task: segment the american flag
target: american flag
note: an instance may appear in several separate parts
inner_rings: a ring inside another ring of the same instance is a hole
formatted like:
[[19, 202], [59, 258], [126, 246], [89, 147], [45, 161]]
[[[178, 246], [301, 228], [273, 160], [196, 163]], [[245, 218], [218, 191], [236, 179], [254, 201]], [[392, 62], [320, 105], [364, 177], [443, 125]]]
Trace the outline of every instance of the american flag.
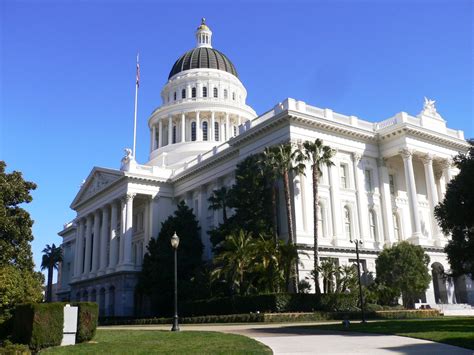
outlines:
[[137, 54], [136, 71], [136, 83], [137, 87], [139, 87], [140, 75], [139, 57], [139, 54]]

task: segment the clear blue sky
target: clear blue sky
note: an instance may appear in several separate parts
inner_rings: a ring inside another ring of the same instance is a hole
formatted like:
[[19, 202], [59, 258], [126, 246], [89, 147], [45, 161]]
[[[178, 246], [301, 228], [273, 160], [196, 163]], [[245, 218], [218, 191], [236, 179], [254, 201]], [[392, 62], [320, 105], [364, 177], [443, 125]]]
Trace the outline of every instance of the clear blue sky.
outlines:
[[38, 265], [44, 244], [62, 242], [57, 233], [64, 223], [75, 217], [69, 206], [83, 180], [94, 166], [118, 168], [124, 148], [132, 145], [133, 110], [136, 51], [141, 53], [141, 83], [139, 101], [138, 142], [138, 162], [146, 162], [149, 138], [146, 122], [149, 113], [160, 104], [160, 91], [175, 60], [195, 44], [194, 32], [203, 15], [213, 32], [213, 45], [232, 60], [248, 92], [248, 103], [261, 114], [286, 97], [293, 97], [313, 105], [373, 121], [383, 120], [402, 110], [415, 115], [421, 110], [424, 96], [436, 99], [438, 110], [448, 122], [449, 127], [464, 130], [467, 137], [474, 137], [473, 110], [473, 6], [471, 0], [421, 1], [260, 1], [166, 2], [146, 1], [20, 1], [2, 0], [0, 6], [1, 66], [0, 159], [6, 160], [9, 170], [21, 170], [26, 178], [39, 184], [32, 203], [27, 208], [35, 221], [33, 251]]

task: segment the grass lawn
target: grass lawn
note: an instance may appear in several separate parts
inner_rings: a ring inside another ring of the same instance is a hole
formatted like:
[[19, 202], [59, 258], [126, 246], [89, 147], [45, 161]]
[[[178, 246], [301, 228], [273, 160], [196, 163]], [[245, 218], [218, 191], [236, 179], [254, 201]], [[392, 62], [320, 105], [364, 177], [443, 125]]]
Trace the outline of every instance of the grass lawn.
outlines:
[[[460, 317], [443, 317], [435, 319], [397, 320], [370, 322], [365, 324], [351, 322], [349, 331], [374, 333], [385, 334], [391, 334], [429, 340], [458, 346], [470, 349], [474, 349], [474, 318]], [[333, 330], [346, 331], [341, 324], [333, 324], [329, 325], [321, 325], [311, 326], [311, 328], [325, 330]]]
[[96, 336], [92, 342], [79, 344], [74, 346], [58, 347], [43, 350], [41, 353], [62, 354], [106, 353], [111, 354], [148, 354], [152, 353], [181, 354], [256, 354], [271, 354], [272, 352], [268, 347], [254, 340], [241, 335], [225, 334], [216, 332], [194, 331], [185, 331], [177, 332], [150, 330], [98, 330]]

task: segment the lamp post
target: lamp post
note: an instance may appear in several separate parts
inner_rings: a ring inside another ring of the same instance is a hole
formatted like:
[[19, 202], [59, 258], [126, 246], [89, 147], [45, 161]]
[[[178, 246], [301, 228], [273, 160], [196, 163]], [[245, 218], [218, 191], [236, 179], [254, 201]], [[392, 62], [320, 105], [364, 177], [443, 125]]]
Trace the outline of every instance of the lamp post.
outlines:
[[171, 245], [174, 250], [174, 310], [173, 323], [171, 331], [179, 331], [178, 317], [177, 302], [178, 301], [177, 294], [177, 251], [179, 244], [179, 238], [175, 232], [171, 238]]
[[362, 291], [361, 278], [360, 264], [359, 255], [359, 244], [361, 245], [364, 243], [360, 240], [356, 239], [350, 242], [355, 243], [356, 249], [356, 254], [357, 266], [358, 274], [359, 290], [359, 294], [361, 307], [362, 319], [362, 323], [366, 323], [364, 305], [363, 295]]

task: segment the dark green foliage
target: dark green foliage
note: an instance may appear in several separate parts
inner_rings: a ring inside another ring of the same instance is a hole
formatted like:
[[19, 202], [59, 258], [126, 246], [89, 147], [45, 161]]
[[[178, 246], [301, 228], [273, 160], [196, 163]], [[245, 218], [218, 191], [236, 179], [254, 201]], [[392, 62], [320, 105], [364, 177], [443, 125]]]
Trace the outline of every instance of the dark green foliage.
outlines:
[[474, 275], [474, 166], [474, 140], [470, 139], [469, 142], [471, 146], [467, 154], [461, 154], [455, 157], [454, 161], [455, 165], [460, 171], [448, 184], [444, 200], [435, 208], [435, 215], [441, 228], [446, 235], [451, 235], [451, 238], [445, 248], [453, 275], [469, 274]]
[[76, 343], [86, 342], [94, 338], [96, 333], [96, 329], [98, 324], [98, 318], [99, 308], [97, 303], [91, 302], [78, 302], [70, 305], [78, 307], [78, 326], [76, 336]]
[[63, 326], [64, 316], [63, 311], [64, 303], [59, 303], [39, 304], [27, 304], [16, 306], [13, 324], [13, 339], [16, 343], [27, 344], [33, 350], [37, 351], [43, 348], [60, 345], [63, 334]]
[[319, 295], [298, 293], [300, 294], [268, 294], [249, 296], [243, 296], [225, 297], [194, 301], [184, 303], [181, 309], [181, 314], [188, 316], [207, 315], [236, 314], [250, 312], [297, 312], [320, 311], [347, 311], [356, 310], [357, 298], [355, 295], [347, 294], [323, 294]]
[[54, 269], [58, 270], [59, 264], [63, 259], [63, 255], [61, 247], [56, 247], [53, 242], [52, 246], [48, 245], [43, 249], [43, 253], [41, 266], [41, 270], [47, 269], [48, 273], [47, 288], [46, 298], [46, 302], [52, 302], [52, 289], [53, 275]]
[[[262, 235], [272, 235], [273, 232], [272, 221], [271, 187], [266, 176], [260, 173], [260, 168], [259, 161], [262, 155], [258, 154], [247, 157], [236, 166], [235, 177], [235, 184], [227, 192], [228, 196], [225, 200], [228, 208], [232, 208], [235, 212], [232, 216], [228, 217], [226, 223], [221, 224], [213, 230], [209, 231], [214, 250], [218, 251], [218, 244], [223, 241], [225, 237], [242, 229], [255, 236]], [[219, 204], [211, 198], [209, 202], [217, 208]]]
[[28, 346], [23, 344], [14, 344], [8, 341], [8, 340], [1, 344], [0, 345], [0, 354], [3, 355], [29, 355], [32, 353], [31, 352]]
[[172, 298], [174, 287], [174, 251], [171, 246], [170, 240], [175, 231], [180, 239], [177, 255], [178, 261], [178, 291], [180, 301], [208, 296], [197, 291], [205, 292], [199, 283], [204, 267], [202, 259], [203, 245], [200, 238], [200, 228], [198, 222], [191, 209], [181, 202], [174, 214], [163, 223], [159, 236], [150, 240], [144, 260], [137, 287], [137, 292], [149, 296], [152, 302], [153, 313], [161, 315], [170, 315], [172, 311]]
[[389, 248], [384, 249], [376, 260], [376, 283], [382, 285], [393, 292], [393, 294], [402, 295], [403, 303], [406, 308], [413, 307], [414, 302], [426, 291], [429, 286], [431, 278], [428, 272], [429, 257], [421, 246], [416, 246], [405, 241], [397, 244]]

